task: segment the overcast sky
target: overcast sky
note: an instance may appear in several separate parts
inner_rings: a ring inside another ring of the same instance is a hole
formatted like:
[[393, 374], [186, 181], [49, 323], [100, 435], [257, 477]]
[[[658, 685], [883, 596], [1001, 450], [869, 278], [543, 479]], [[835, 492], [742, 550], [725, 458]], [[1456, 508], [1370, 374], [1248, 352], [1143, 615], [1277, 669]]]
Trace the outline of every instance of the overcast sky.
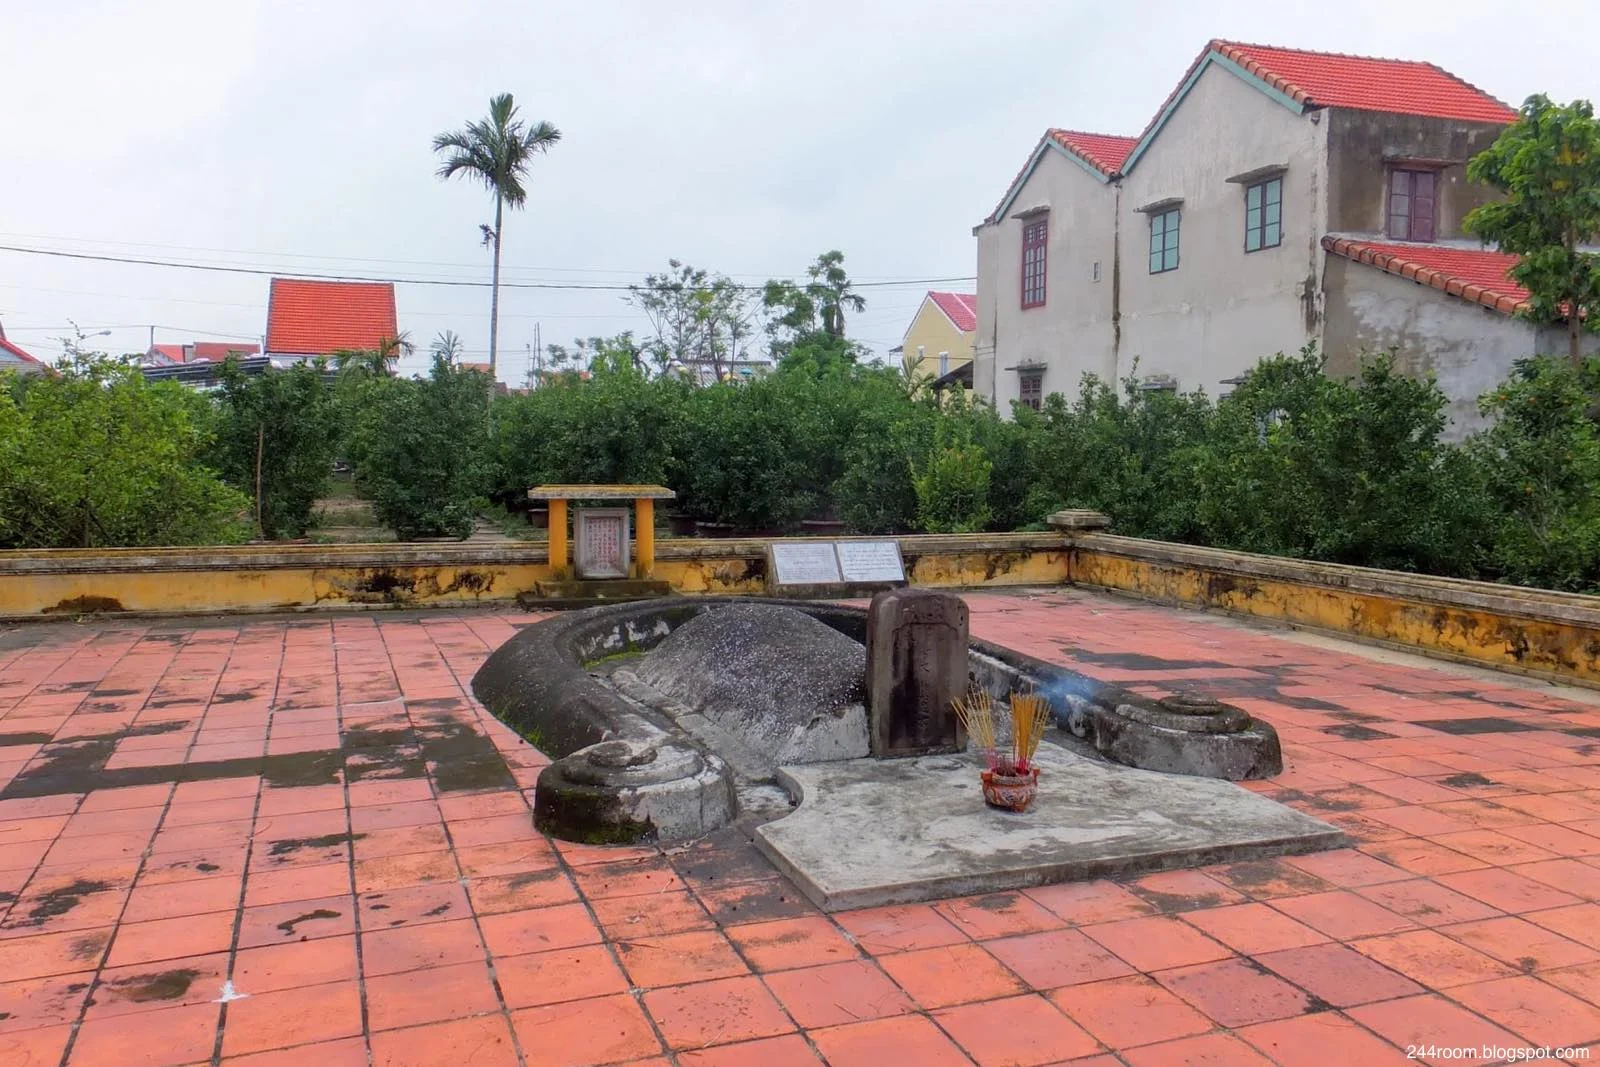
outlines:
[[[623, 286], [677, 258], [751, 282], [799, 274], [818, 252], [838, 247], [859, 282], [971, 276], [976, 268], [972, 227], [991, 210], [1046, 126], [1137, 134], [1210, 37], [1433, 61], [1513, 105], [1535, 90], [1563, 99], [1600, 96], [1600, 73], [1579, 43], [1600, 40], [1600, 3], [1529, 0], [1418, 5], [1382, 0], [1243, 2], [966, 2], [875, 0], [745, 3], [329, 2], [0, 0], [0, 245], [355, 276], [488, 279], [477, 226], [492, 215], [481, 187], [435, 179], [431, 136], [484, 114], [491, 94], [512, 91], [525, 117], [555, 123], [564, 139], [534, 166], [527, 209], [507, 219], [506, 279]], [[0, 250], [0, 318], [11, 340], [53, 358], [73, 319], [108, 351], [143, 351], [154, 323], [156, 341], [261, 340], [267, 277], [57, 259]], [[512, 289], [501, 300], [502, 379], [521, 381], [537, 322], [546, 342], [644, 327], [616, 292]], [[487, 358], [488, 290], [397, 285], [399, 326], [421, 345], [448, 328], [464, 337], [469, 359]], [[927, 285], [865, 287], [870, 306], [848, 327], [881, 354], [897, 343]]]

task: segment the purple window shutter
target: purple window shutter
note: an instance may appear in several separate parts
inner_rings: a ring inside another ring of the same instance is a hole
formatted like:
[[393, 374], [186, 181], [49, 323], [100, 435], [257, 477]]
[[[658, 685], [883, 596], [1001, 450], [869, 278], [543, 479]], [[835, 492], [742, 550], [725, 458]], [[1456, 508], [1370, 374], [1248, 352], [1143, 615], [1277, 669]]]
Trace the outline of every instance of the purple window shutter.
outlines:
[[1410, 172], [1395, 170], [1390, 174], [1390, 188], [1387, 206], [1387, 232], [1390, 237], [1401, 240], [1409, 239], [1409, 206], [1412, 176]]
[[1411, 235], [1413, 240], [1422, 241], [1430, 241], [1434, 240], [1435, 220], [1435, 187], [1436, 175], [1431, 172], [1418, 172], [1413, 175], [1413, 187], [1414, 191], [1411, 204]]

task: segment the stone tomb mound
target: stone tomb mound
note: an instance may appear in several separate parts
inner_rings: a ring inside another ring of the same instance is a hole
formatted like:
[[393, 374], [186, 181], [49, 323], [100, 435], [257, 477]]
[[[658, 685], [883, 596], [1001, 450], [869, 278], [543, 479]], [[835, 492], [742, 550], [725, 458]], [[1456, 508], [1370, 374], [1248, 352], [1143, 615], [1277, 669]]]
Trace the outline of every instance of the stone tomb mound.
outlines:
[[617, 667], [610, 681], [624, 695], [666, 715], [728, 760], [739, 779], [770, 782], [778, 766], [860, 758], [868, 755], [868, 723], [862, 696], [866, 659], [865, 646], [796, 608], [763, 604], [740, 604], [705, 612], [678, 626], [642, 659]]

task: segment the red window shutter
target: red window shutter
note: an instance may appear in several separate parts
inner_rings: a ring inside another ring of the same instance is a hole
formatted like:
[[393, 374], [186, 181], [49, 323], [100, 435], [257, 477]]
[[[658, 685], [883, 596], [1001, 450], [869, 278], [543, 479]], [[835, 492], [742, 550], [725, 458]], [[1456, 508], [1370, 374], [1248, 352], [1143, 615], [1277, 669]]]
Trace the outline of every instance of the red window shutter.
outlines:
[[1416, 172], [1413, 176], [1413, 194], [1411, 204], [1411, 239], [1419, 241], [1430, 241], [1434, 240], [1435, 220], [1435, 187], [1436, 175], [1431, 172]]

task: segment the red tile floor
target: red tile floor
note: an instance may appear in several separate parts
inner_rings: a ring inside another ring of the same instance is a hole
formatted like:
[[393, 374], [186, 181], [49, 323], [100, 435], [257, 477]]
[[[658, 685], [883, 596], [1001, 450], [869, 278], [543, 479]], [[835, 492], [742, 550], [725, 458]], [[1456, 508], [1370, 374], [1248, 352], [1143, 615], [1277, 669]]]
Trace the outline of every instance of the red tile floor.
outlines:
[[1137, 688], [1197, 687], [1247, 706], [1279, 727], [1288, 769], [1255, 789], [1346, 828], [1354, 847], [1328, 853], [826, 916], [809, 907], [737, 831], [669, 848], [605, 849], [549, 841], [532, 829], [526, 792], [546, 759], [483, 713], [467, 689], [476, 666], [532, 616], [489, 612], [41, 625], [0, 631], [0, 1065], [139, 1065], [728, 1064], [942, 1065], [1402, 1064], [1413, 1045], [1431, 1062], [1479, 1062], [1600, 1041], [1600, 704], [1595, 694], [1072, 591], [971, 596], [975, 633]]

